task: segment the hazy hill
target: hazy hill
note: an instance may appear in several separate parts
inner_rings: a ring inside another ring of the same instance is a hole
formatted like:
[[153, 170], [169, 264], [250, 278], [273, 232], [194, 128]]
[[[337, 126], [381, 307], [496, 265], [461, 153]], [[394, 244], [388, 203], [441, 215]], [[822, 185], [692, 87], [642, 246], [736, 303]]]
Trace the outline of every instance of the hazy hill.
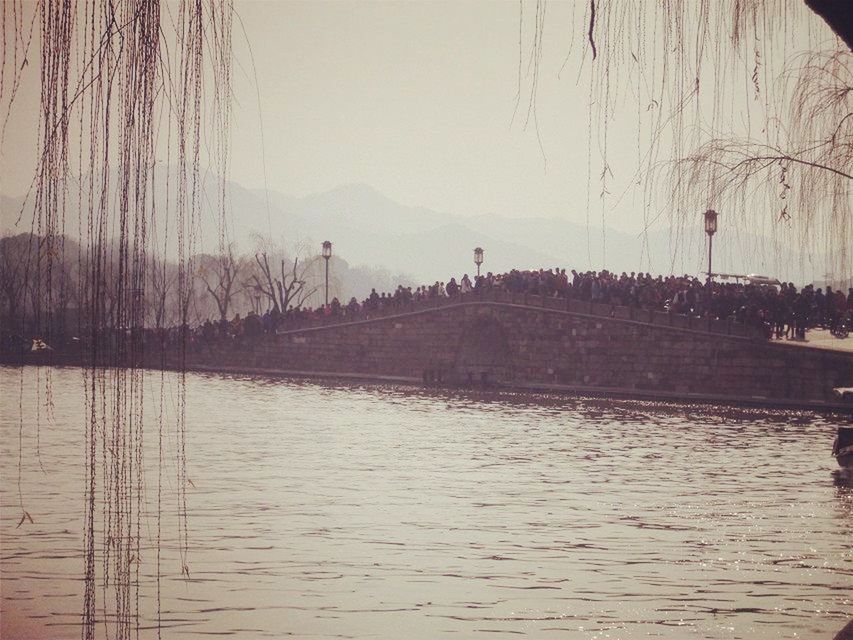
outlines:
[[[650, 271], [654, 273], [699, 273], [706, 268], [706, 237], [699, 225], [688, 231], [664, 227], [645, 234], [630, 234], [611, 228], [581, 225], [562, 219], [531, 216], [509, 217], [455, 215], [397, 203], [365, 184], [344, 185], [327, 192], [296, 198], [273, 191], [250, 190], [230, 181], [226, 186], [228, 219], [226, 237], [236, 242], [240, 251], [252, 251], [259, 233], [289, 247], [301, 246], [306, 253], [318, 252], [321, 241], [332, 240], [335, 254], [354, 266], [361, 265], [384, 268], [393, 273], [410, 274], [415, 281], [425, 283], [474, 272], [472, 253], [475, 245], [485, 248], [485, 270], [500, 272], [513, 268], [563, 267], [585, 269], [605, 267], [613, 271]], [[798, 255], [773, 246], [767, 239], [742, 231], [735, 232], [722, 226], [715, 239], [714, 270], [732, 273], [762, 273], [799, 282], [815, 280], [823, 271]], [[210, 178], [205, 180], [196, 250], [215, 251], [218, 238], [218, 216], [214, 205], [218, 184]], [[30, 231], [31, 211], [27, 211], [17, 228], [13, 227], [22, 200], [2, 196], [0, 233]], [[65, 228], [72, 236], [77, 227], [76, 212], [70, 210]], [[166, 207], [165, 189], [161, 188], [156, 197], [161, 211]], [[162, 246], [163, 228], [156, 230], [158, 246]], [[156, 184], [166, 184], [162, 168]], [[175, 237], [174, 229], [169, 229], [170, 239]]]
[[[676, 229], [663, 226], [646, 234], [632, 234], [610, 228], [580, 225], [565, 219], [538, 217], [459, 216], [398, 204], [365, 184], [340, 187], [328, 192], [295, 199], [271, 191], [270, 198], [295, 235], [318, 243], [325, 239], [333, 240], [336, 251], [355, 264], [381, 264], [396, 272], [410, 273], [419, 281], [445, 280], [452, 274], [474, 270], [472, 255], [474, 246], [481, 246], [487, 251], [484, 269], [499, 272], [514, 268], [562, 267], [584, 269], [605, 267], [615, 271], [651, 271], [655, 273], [698, 273], [706, 268], [707, 238], [699, 224], [692, 230]], [[714, 270], [732, 273], [763, 273], [800, 281], [811, 279], [815, 267], [795, 253], [773, 245], [765, 238], [740, 230], [727, 230], [723, 226], [715, 238]]]

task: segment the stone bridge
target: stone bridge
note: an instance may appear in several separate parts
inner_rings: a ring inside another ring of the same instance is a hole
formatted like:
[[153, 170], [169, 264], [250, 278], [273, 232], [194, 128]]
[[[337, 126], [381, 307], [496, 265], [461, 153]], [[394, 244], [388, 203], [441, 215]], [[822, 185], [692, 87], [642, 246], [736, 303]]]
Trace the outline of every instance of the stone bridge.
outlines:
[[838, 403], [831, 390], [838, 386], [853, 386], [853, 353], [775, 344], [754, 335], [747, 327], [729, 321], [709, 320], [673, 314], [569, 300], [494, 291], [422, 302], [405, 310], [389, 309], [354, 320], [329, 318], [323, 323], [256, 339], [214, 343], [188, 355], [188, 367], [194, 369], [283, 375], [352, 378], [411, 383], [486, 386], [684, 400], [703, 400], [794, 406], [829, 406]]

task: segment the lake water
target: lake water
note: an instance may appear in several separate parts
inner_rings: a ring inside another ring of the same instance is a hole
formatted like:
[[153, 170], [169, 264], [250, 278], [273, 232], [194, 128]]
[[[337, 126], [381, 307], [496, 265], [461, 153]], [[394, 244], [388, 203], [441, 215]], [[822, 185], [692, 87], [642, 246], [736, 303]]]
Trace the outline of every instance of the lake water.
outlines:
[[[830, 450], [837, 419], [816, 415], [504, 394], [446, 393], [396, 387], [334, 385], [258, 378], [189, 374], [187, 380], [189, 579], [182, 575], [175, 529], [175, 435], [167, 415], [165, 437], [168, 453], [162, 474], [161, 601], [162, 637], [437, 638], [491, 638], [524, 634], [534, 638], [830, 638], [853, 617], [853, 483], [837, 474]], [[78, 638], [83, 589], [84, 419], [82, 374], [70, 369], [30, 369], [0, 368], [0, 423], [2, 637]], [[156, 637], [155, 563], [159, 373], [146, 375], [146, 479], [140, 582], [141, 637]], [[173, 414], [177, 395], [174, 374], [166, 376], [165, 407]], [[43, 407], [48, 373], [54, 414]], [[16, 528], [21, 516], [20, 498], [33, 520]]]

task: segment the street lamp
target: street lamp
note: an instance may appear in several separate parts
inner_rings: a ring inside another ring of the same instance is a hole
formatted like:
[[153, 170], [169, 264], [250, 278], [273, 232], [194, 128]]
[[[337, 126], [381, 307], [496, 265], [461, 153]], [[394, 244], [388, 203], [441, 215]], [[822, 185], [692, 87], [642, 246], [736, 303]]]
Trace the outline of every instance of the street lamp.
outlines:
[[480, 247], [474, 248], [474, 261], [477, 266], [477, 276], [480, 277], [480, 267], [483, 261], [484, 250]]
[[327, 240], [322, 243], [322, 256], [325, 261], [325, 304], [328, 308], [329, 301], [328, 297], [329, 289], [329, 263], [332, 253], [332, 243]]
[[717, 230], [717, 221], [718, 213], [711, 208], [704, 213], [704, 223], [705, 231], [709, 238], [708, 261], [708, 277], [707, 282], [709, 289], [712, 281], [712, 248], [713, 236]]

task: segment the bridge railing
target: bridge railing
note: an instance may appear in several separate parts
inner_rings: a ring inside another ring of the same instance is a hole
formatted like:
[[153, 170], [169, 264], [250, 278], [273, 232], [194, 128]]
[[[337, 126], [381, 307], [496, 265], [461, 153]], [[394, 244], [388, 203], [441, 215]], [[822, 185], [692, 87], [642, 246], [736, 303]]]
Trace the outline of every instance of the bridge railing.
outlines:
[[640, 307], [606, 304], [568, 298], [551, 297], [493, 289], [456, 295], [455, 297], [439, 297], [390, 305], [382, 308], [364, 310], [352, 315], [322, 316], [292, 324], [287, 322], [278, 329], [278, 333], [379, 319], [454, 305], [473, 303], [496, 303], [547, 309], [595, 317], [615, 319], [662, 327], [682, 329], [714, 334], [741, 337], [762, 337], [761, 332], [756, 328], [736, 321], [732, 318], [722, 319], [703, 317], [648, 309]]

